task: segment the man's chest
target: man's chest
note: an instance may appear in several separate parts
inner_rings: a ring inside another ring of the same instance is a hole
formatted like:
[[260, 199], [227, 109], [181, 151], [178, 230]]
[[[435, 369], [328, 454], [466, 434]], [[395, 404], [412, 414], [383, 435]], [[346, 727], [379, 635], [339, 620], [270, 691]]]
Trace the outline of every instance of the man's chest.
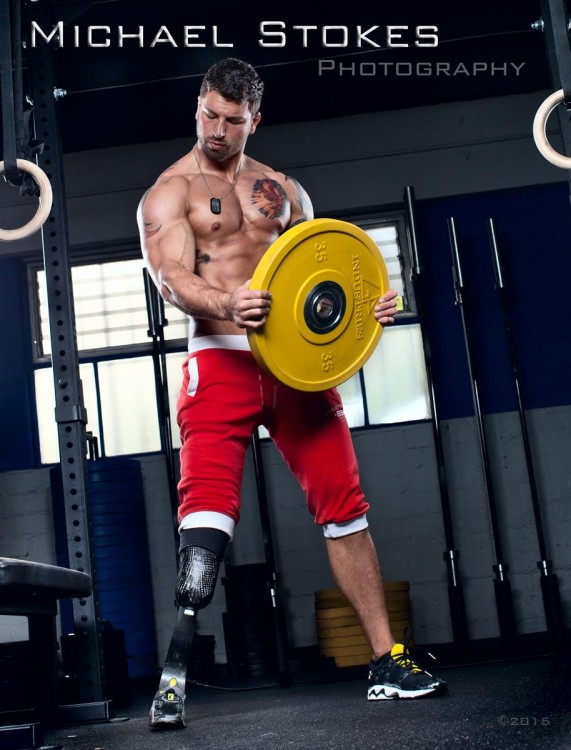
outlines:
[[210, 239], [231, 237], [238, 233], [258, 232], [264, 234], [280, 234], [289, 222], [291, 211], [290, 201], [282, 185], [271, 177], [242, 175], [234, 185], [217, 179], [205, 180], [193, 180], [189, 203], [190, 208], [189, 215], [190, 222], [196, 235]]

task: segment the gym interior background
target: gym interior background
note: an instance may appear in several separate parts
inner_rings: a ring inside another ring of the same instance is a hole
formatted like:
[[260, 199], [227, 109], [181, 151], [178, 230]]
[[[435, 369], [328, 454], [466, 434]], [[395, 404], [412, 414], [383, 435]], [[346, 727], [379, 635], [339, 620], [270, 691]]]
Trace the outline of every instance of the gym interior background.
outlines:
[[[137, 3], [137, 14], [124, 3], [52, 3], [55, 19], [66, 19], [66, 46], [55, 50], [57, 85], [68, 91], [59, 104], [72, 261], [79, 269], [76, 295], [81, 297], [81, 267], [94, 265], [101, 280], [107, 264], [139, 258], [135, 213], [141, 195], [163, 169], [188, 150], [193, 142], [195, 100], [201, 75], [216, 59], [231, 53], [258, 65], [266, 83], [262, 125], [246, 149], [252, 156], [298, 179], [312, 196], [317, 216], [343, 217], [369, 226], [404, 220], [403, 189], [415, 187], [418, 233], [429, 297], [425, 322], [432, 348], [434, 379], [471, 640], [482, 641], [499, 637], [493, 586], [494, 555], [462, 328], [453, 285], [447, 219], [455, 216], [465, 264], [466, 300], [471, 320], [482, 406], [519, 635], [532, 637], [546, 630], [537, 563], [539, 555], [505, 333], [488, 242], [487, 220], [495, 220], [504, 261], [516, 348], [550, 558], [558, 576], [566, 623], [571, 619], [571, 523], [569, 453], [571, 441], [571, 366], [568, 342], [571, 214], [566, 173], [543, 160], [533, 144], [531, 125], [538, 106], [551, 91], [543, 38], [529, 28], [539, 14], [539, 2], [481, 3], [465, 12], [427, 9], [415, 1], [396, 11], [348, 10], [330, 3], [281, 15], [289, 34], [285, 48], [260, 48], [257, 16], [212, 18], [207, 8], [190, 13], [165, 2], [160, 18], [154, 3]], [[413, 295], [411, 312], [386, 333], [365, 376], [344, 389], [349, 412], [355, 415], [354, 439], [364, 488], [371, 507], [369, 519], [387, 580], [409, 580], [415, 642], [444, 645], [452, 641], [438, 477]], [[50, 472], [57, 459], [50, 447], [49, 359], [42, 342], [40, 234], [0, 247], [0, 423], [0, 547], [1, 555], [57, 564]], [[152, 644], [128, 664], [132, 675], [149, 674], [144, 661], [162, 664], [174, 625], [175, 545], [164, 456], [161, 450], [145, 309], [125, 326], [143, 333], [133, 344], [130, 330], [103, 334], [103, 347], [81, 351], [90, 424], [106, 455], [135, 457], [142, 467], [144, 524], [139, 543], [151, 583]], [[291, 649], [315, 647], [314, 591], [333, 586], [319, 529], [312, 524], [301, 492], [270, 442], [262, 446]], [[144, 24], [149, 41], [162, 23], [176, 36], [184, 22], [205, 25], [204, 49], [120, 49], [113, 38], [109, 48], [73, 47], [72, 26], [132, 24]], [[409, 24], [410, 47], [374, 57], [370, 51], [301, 45], [293, 24], [338, 25]], [[264, 561], [253, 465], [249, 456], [243, 483], [243, 515], [230, 553], [233, 566]], [[227, 604], [220, 584], [211, 606], [200, 615], [200, 632], [215, 635], [217, 663], [227, 659], [222, 617]], [[20, 226], [34, 208], [4, 184], [0, 191], [2, 226]], [[419, 24], [437, 24], [442, 42], [437, 50], [415, 48], [413, 29]], [[25, 640], [25, 619], [1, 617], [0, 642]], [[175, 396], [184, 343], [182, 333], [168, 342], [173, 356], [169, 389]], [[88, 290], [77, 328], [103, 328], [92, 320], [100, 314]], [[448, 74], [410, 75], [407, 64], [449, 62]], [[215, 23], [235, 48], [215, 49], [208, 34]], [[408, 234], [398, 234], [404, 284], [408, 282]], [[377, 397], [397, 408], [376, 420], [370, 416]], [[401, 62], [400, 74], [378, 68], [360, 68], [362, 62]], [[562, 137], [554, 116], [547, 131], [553, 146], [562, 150]], [[404, 354], [382, 355], [400, 335]], [[318, 74], [318, 59], [334, 59], [334, 70]], [[475, 74], [472, 63], [484, 61], [499, 67]], [[372, 400], [365, 419], [361, 387]], [[410, 406], [402, 383], [411, 381]], [[107, 281], [110, 304], [117, 293]]]

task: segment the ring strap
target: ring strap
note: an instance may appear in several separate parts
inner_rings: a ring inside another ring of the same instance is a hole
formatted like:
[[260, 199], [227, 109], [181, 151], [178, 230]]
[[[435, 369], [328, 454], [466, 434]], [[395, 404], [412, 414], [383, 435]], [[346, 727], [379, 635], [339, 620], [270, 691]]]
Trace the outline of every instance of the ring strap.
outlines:
[[3, 156], [4, 165], [7, 176], [17, 171], [16, 130], [14, 95], [14, 82], [10, 6], [10, 0], [0, 0], [0, 57], [1, 75], [0, 80], [2, 95]]

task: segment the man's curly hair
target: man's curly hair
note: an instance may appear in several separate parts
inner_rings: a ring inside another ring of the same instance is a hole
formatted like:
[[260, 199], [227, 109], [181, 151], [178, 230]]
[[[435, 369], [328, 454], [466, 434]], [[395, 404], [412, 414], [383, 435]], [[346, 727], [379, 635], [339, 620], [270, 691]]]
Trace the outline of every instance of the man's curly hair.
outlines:
[[263, 82], [253, 67], [249, 64], [237, 58], [226, 58], [212, 65], [206, 73], [201, 86], [200, 95], [203, 96], [210, 91], [215, 91], [226, 99], [240, 104], [247, 102], [251, 112], [255, 115], [260, 107], [264, 86]]

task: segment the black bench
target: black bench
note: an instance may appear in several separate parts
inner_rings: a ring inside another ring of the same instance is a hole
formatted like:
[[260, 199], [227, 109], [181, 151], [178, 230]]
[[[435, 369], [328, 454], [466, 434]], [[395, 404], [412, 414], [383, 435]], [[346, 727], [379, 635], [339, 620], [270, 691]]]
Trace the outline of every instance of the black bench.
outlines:
[[0, 706], [0, 747], [4, 749], [13, 748], [38, 747], [42, 740], [42, 727], [54, 722], [58, 706], [58, 671], [56, 617], [58, 599], [88, 597], [92, 591], [91, 577], [84, 573], [56, 566], [9, 558], [0, 557], [0, 614], [24, 616], [28, 619], [30, 662], [34, 671], [29, 680], [30, 692], [26, 697], [29, 701], [30, 708], [19, 712], [3, 712]]

